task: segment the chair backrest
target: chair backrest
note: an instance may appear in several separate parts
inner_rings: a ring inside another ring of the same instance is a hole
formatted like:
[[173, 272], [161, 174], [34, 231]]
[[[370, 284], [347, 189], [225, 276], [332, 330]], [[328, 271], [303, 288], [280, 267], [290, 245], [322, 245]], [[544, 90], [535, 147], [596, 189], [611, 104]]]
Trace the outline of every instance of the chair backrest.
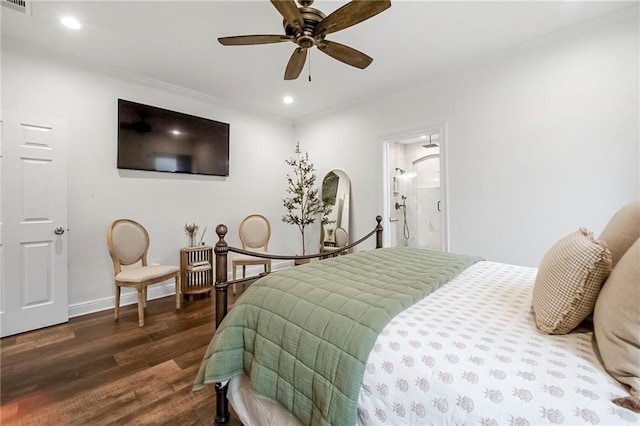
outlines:
[[344, 228], [339, 227], [335, 229], [335, 238], [336, 246], [338, 247], [342, 247], [347, 245], [349, 241], [348, 242], [349, 238], [348, 233]]
[[271, 229], [270, 222], [263, 216], [258, 214], [254, 214], [246, 217], [241, 223], [239, 229], [239, 234], [243, 249], [249, 249], [267, 251], [268, 249], [268, 243], [271, 233]]
[[119, 219], [114, 221], [109, 225], [107, 233], [107, 241], [110, 253], [114, 266], [115, 273], [118, 274], [121, 270], [121, 265], [131, 265], [141, 261], [143, 266], [147, 266], [147, 254], [150, 242], [148, 233], [142, 225], [130, 219]]

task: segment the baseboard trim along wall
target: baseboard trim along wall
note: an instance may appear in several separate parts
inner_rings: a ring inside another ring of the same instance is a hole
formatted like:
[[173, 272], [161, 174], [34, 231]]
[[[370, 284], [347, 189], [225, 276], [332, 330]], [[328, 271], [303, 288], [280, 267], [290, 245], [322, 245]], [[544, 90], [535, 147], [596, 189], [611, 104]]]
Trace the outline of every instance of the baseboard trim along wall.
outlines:
[[[115, 308], [115, 295], [113, 296], [69, 305], [69, 318], [72, 318]], [[175, 285], [172, 279], [161, 284], [149, 286], [147, 296], [148, 300], [152, 300], [173, 295], [175, 294]], [[137, 292], [133, 289], [123, 288], [121, 294], [120, 307], [133, 304], [137, 304]], [[272, 271], [288, 268], [293, 265], [293, 261], [272, 261]], [[247, 266], [247, 276], [257, 275], [265, 271], [261, 265]], [[229, 269], [229, 276], [231, 276], [230, 271]]]

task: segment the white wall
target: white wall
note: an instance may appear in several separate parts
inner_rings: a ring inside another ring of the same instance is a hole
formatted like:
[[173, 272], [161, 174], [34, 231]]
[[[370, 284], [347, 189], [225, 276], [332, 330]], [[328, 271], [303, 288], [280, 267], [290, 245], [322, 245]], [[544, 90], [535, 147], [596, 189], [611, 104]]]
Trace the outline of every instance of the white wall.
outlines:
[[[3, 46], [2, 77], [2, 108], [65, 118], [68, 124], [68, 215], [69, 295], [72, 314], [86, 312], [91, 304], [98, 309], [114, 305], [113, 269], [106, 245], [107, 225], [116, 218], [126, 217], [138, 220], [148, 229], [152, 241], [148, 259], [177, 265], [179, 248], [185, 246], [188, 240], [183, 230], [184, 224], [194, 222], [208, 230], [204, 240], [210, 244], [215, 243], [215, 226], [220, 223], [228, 225], [230, 231], [228, 242], [239, 247], [238, 224], [247, 214], [262, 213], [272, 222], [273, 230], [270, 249], [279, 253], [293, 253], [296, 247], [290, 242], [296, 240], [295, 228], [282, 222], [282, 199], [285, 195], [287, 166], [283, 160], [291, 155], [295, 146], [292, 123], [245, 112], [202, 97], [73, 65], [68, 65], [33, 54], [25, 55]], [[117, 139], [117, 98], [122, 98], [198, 116], [210, 118], [230, 124], [230, 174], [229, 178], [182, 175], [116, 169]]]
[[[108, 74], [32, 54], [23, 54], [2, 45], [2, 108], [65, 118], [68, 122], [69, 300], [76, 313], [86, 312], [91, 302], [104, 309], [113, 299], [112, 267], [105, 243], [106, 225], [116, 217], [131, 217], [147, 226], [152, 240], [149, 258], [177, 264], [179, 248], [188, 242], [182, 228], [187, 221], [208, 228], [206, 241], [212, 244], [215, 225], [225, 223], [231, 229], [230, 244], [239, 244], [235, 230], [243, 217], [256, 211], [266, 215], [273, 224], [271, 252], [294, 253], [299, 248], [297, 230], [281, 221], [287, 167], [283, 159], [291, 157], [297, 139], [317, 167], [318, 183], [330, 169], [343, 169], [352, 180], [351, 234], [355, 239], [372, 229], [383, 204], [382, 140], [388, 136], [447, 122], [450, 235], [450, 251], [481, 255], [493, 260], [535, 266], [551, 243], [582, 225], [600, 233], [610, 216], [625, 202], [640, 197], [638, 19], [568, 32], [508, 54], [503, 59], [491, 58], [467, 73], [454, 75], [349, 108], [299, 121], [294, 125], [245, 111], [200, 96]], [[231, 123], [230, 177], [226, 179], [116, 170], [117, 110], [116, 101], [118, 97]]]
[[383, 212], [383, 194], [382, 141], [384, 137], [447, 122], [447, 157], [450, 251], [478, 255], [497, 261], [534, 266], [556, 240], [582, 226], [593, 230], [597, 236], [614, 212], [628, 201], [640, 198], [639, 131], [639, 42], [637, 8], [614, 20], [595, 22], [554, 35], [494, 58], [484, 58], [483, 63], [466, 72], [453, 75], [349, 108], [296, 121], [296, 136], [321, 168], [343, 168], [352, 178], [354, 236], [366, 232], [374, 216]]

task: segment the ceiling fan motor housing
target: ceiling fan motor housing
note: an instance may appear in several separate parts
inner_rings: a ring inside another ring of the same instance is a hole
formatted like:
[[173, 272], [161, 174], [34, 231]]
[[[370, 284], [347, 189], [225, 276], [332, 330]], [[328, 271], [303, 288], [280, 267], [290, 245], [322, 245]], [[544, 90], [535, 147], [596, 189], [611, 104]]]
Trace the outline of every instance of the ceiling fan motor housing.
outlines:
[[302, 48], [308, 49], [324, 39], [325, 34], [319, 34], [314, 37], [314, 31], [318, 23], [326, 17], [324, 13], [314, 8], [308, 7], [301, 7], [299, 10], [304, 22], [301, 33], [297, 33], [295, 29], [284, 19], [283, 23], [285, 34], [295, 37], [295, 43]]

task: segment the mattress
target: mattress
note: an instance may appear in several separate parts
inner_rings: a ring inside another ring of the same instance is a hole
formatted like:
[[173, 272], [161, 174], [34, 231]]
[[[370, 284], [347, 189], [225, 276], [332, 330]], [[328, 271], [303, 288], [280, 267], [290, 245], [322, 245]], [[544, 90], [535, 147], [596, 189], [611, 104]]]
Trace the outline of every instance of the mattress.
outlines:
[[[536, 331], [530, 297], [537, 269], [485, 261], [476, 263], [446, 285], [396, 316], [383, 330], [369, 355], [358, 401], [358, 423], [362, 425], [425, 425], [429, 424], [490, 425], [535, 425], [550, 424], [621, 425], [640, 424], [640, 416], [611, 402], [611, 398], [628, 395], [628, 391], [605, 371], [597, 357], [592, 330], [583, 327], [563, 336], [543, 335]], [[246, 425], [297, 424], [294, 418], [277, 416], [278, 404], [253, 395], [241, 376], [230, 383], [229, 399], [240, 418]]]

